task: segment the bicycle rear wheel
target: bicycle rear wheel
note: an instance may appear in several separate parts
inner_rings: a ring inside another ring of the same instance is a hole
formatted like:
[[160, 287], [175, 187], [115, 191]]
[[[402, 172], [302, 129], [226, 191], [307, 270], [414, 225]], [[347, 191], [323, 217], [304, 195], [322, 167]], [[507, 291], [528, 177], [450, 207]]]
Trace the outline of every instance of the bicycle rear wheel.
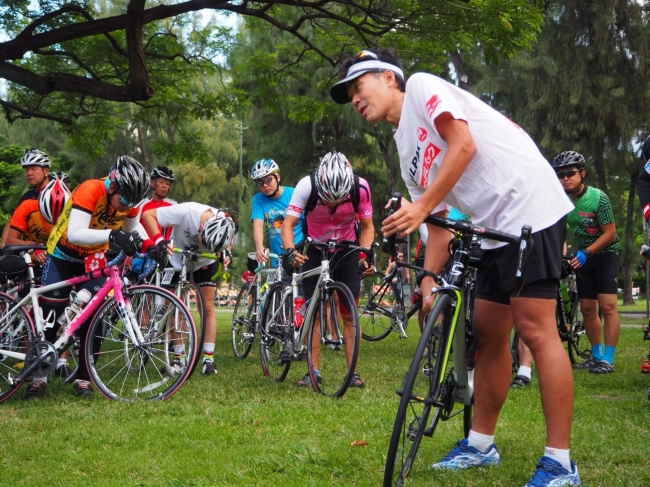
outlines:
[[520, 362], [519, 350], [518, 350], [520, 339], [519, 335], [517, 331], [513, 329], [512, 333], [512, 337], [510, 347], [512, 362], [512, 373], [515, 374], [519, 370]]
[[255, 340], [255, 310], [257, 294], [257, 286], [253, 283], [247, 283], [239, 291], [234, 309], [231, 332], [231, 341], [233, 352], [236, 358], [243, 359], [247, 357]]
[[292, 292], [285, 294], [289, 285], [281, 281], [273, 284], [268, 292], [262, 318], [262, 328], [260, 334], [260, 349], [261, 363], [264, 375], [281, 383], [286, 377], [294, 357], [293, 351], [286, 346], [293, 343], [293, 297]]
[[[316, 392], [335, 397], [341, 397], [347, 390], [355, 373], [359, 354], [360, 340], [360, 331], [356, 303], [350, 290], [345, 284], [337, 282], [328, 282], [321, 290], [324, 302], [320, 307], [318, 314], [314, 314], [310, 323], [304, 323], [303, 326], [311, 326], [308, 344], [308, 359], [311, 382]], [[351, 310], [346, 324], [342, 314], [337, 313], [338, 306], [342, 309]], [[335, 292], [338, 297], [338, 304], [335, 298]]]
[[[401, 390], [396, 391], [401, 397], [391, 437], [386, 463], [384, 479], [384, 487], [395, 487], [402, 486], [409, 475], [414, 464], [423, 436], [432, 436], [439, 421], [443, 415], [442, 399], [446, 389], [448, 392], [450, 371], [445, 375], [446, 366], [445, 359], [446, 344], [450, 338], [448, 334], [452, 318], [451, 299], [448, 295], [441, 295], [429, 315]], [[470, 410], [466, 415], [471, 419], [471, 405]], [[439, 321], [443, 315], [443, 324]]]
[[148, 285], [142, 285], [124, 289], [125, 303], [132, 312], [145, 341], [139, 345], [135, 345], [122, 316], [122, 309], [114, 298], [102, 303], [90, 325], [85, 348], [86, 358], [92, 381], [103, 395], [110, 399], [118, 399], [126, 401], [147, 400], [165, 400], [172, 396], [190, 376], [198, 357], [198, 335], [190, 312], [176, 295], [164, 289]]
[[36, 333], [34, 324], [26, 308], [22, 307], [18, 308], [12, 314], [8, 313], [15, 304], [14, 298], [0, 292], [0, 403], [10, 398], [20, 387], [24, 381], [18, 379], [23, 370], [25, 363], [24, 359], [15, 358], [2, 354], [2, 350], [18, 353], [27, 354]]
[[[192, 282], [186, 282], [181, 289], [180, 299], [190, 312], [195, 323], [198, 339], [198, 348], [199, 352], [203, 350], [203, 346], [207, 327], [206, 324], [206, 304], [200, 287]], [[199, 361], [195, 361], [191, 374], [193, 373]]]
[[360, 326], [363, 339], [370, 341], [379, 341], [389, 335], [392, 329], [392, 323], [398, 301], [398, 292], [395, 286], [392, 282], [384, 280], [385, 276], [379, 272], [374, 274], [362, 277], [361, 282], [358, 311]]
[[573, 321], [568, 337], [567, 345], [570, 361], [573, 366], [582, 364], [592, 356], [591, 345], [586, 334], [584, 322], [580, 319], [579, 301], [576, 299], [574, 304]]

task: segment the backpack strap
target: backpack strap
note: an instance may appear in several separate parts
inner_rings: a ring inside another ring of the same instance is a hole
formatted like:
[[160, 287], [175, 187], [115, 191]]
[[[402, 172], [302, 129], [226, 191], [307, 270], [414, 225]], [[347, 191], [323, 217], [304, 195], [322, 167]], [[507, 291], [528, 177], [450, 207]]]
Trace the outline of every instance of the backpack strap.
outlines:
[[[315, 209], [319, 199], [315, 181], [315, 175], [312, 171], [310, 174], [311, 192], [304, 211], [305, 219], [307, 214]], [[354, 182], [350, 196], [350, 202], [352, 203], [355, 213], [358, 213], [360, 201], [360, 183], [358, 174], [354, 174]]]

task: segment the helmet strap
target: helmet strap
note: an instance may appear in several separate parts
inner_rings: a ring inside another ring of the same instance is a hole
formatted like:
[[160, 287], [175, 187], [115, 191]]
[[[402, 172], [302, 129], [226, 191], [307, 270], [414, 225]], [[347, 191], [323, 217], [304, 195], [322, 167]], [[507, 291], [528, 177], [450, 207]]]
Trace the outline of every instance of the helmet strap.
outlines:
[[280, 182], [278, 179], [277, 174], [273, 174], [273, 176], [277, 184], [276, 187], [276, 189], [273, 194], [268, 197], [273, 198], [274, 198], [278, 192], [280, 188]]

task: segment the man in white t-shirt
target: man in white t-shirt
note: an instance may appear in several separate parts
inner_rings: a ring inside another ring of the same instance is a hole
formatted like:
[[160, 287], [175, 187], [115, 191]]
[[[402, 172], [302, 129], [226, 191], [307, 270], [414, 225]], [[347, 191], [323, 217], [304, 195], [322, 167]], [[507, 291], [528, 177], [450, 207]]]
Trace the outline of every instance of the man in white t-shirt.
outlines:
[[[229, 265], [231, 258], [228, 248], [232, 246], [232, 239], [234, 235], [234, 221], [223, 211], [203, 204], [192, 202], [188, 202], [175, 205], [151, 209], [142, 213], [142, 221], [155, 244], [163, 251], [170, 242], [160, 231], [160, 228], [172, 227], [171, 238], [177, 248], [184, 249], [198, 245], [198, 251], [217, 254], [226, 249], [226, 254], [222, 261], [225, 266]], [[200, 288], [204, 299], [206, 310], [205, 322], [206, 330], [203, 349], [202, 374], [207, 375], [217, 374], [217, 368], [214, 358], [214, 353], [217, 330], [214, 303], [216, 285], [211, 279], [218, 269], [215, 261], [202, 257], [197, 261], [192, 263], [191, 273], [192, 279]], [[180, 268], [182, 264], [181, 255], [175, 252], [171, 257], [172, 267]]]
[[[574, 394], [571, 367], [556, 330], [555, 317], [555, 299], [559, 283], [566, 214], [572, 209], [552, 169], [525, 131], [471, 94], [433, 75], [419, 73], [406, 80], [401, 64], [391, 49], [363, 51], [343, 64], [340, 74], [342, 79], [330, 91], [334, 101], [341, 104], [351, 102], [358, 113], [372, 124], [385, 120], [396, 127], [395, 139], [399, 153], [402, 175], [413, 201], [403, 203], [402, 208], [383, 221], [383, 235], [414, 232], [430, 213], [443, 212], [447, 204], [470, 216], [473, 223], [511, 234], [520, 234], [523, 224], [532, 226], [534, 244], [527, 261], [522, 286], [515, 279], [517, 247], [483, 239], [486, 258], [477, 278], [477, 292], [473, 329], [478, 347], [475, 374], [475, 413], [472, 430], [443, 460], [431, 467], [455, 469], [500, 463], [500, 455], [494, 443], [494, 433], [498, 417], [509, 390], [511, 373], [509, 338], [513, 323], [533, 352], [539, 371], [541, 393], [547, 428], [547, 446], [529, 485], [581, 485], [576, 465], [570, 460], [569, 449]], [[447, 256], [445, 230], [430, 225], [424, 267], [433, 272], [439, 272]], [[432, 277], [421, 280], [426, 309], [431, 307]]]

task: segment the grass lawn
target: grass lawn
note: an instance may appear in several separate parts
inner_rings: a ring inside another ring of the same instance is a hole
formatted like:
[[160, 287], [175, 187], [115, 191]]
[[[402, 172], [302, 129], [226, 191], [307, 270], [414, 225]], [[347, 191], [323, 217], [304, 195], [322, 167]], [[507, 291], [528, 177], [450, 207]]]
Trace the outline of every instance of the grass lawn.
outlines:
[[[21, 391], [0, 407], [0, 486], [302, 486], [378, 486], [382, 484], [385, 455], [399, 399], [394, 392], [408, 366], [417, 338], [417, 325], [410, 324], [408, 340], [399, 340], [395, 334], [378, 343], [363, 342], [359, 370], [367, 385], [365, 389], [352, 389], [338, 401], [292, 386], [306, 372], [306, 363], [293, 364], [286, 382], [275, 383], [263, 378], [256, 347], [244, 362], [233, 358], [229, 340], [229, 313], [218, 312], [220, 333], [217, 343], [218, 377], [194, 376], [171, 400], [158, 403], [123, 404], [106, 400], [97, 393], [89, 400], [78, 399], [70, 386], [63, 386], [54, 378], [43, 400], [24, 403]], [[650, 402], [646, 396], [650, 376], [640, 374], [640, 361], [649, 351], [639, 328], [623, 328], [614, 374], [605, 377], [577, 371], [572, 454], [580, 469], [585, 487], [650, 486]], [[460, 416], [440, 425], [434, 437], [424, 439], [409, 485], [484, 486], [524, 486], [545, 446], [545, 431], [536, 375], [528, 389], [512, 391], [502, 413], [496, 437], [504, 460], [501, 466], [488, 469], [449, 473], [428, 471], [426, 466], [446, 454], [463, 432]], [[352, 447], [354, 440], [366, 441], [368, 446]]]

